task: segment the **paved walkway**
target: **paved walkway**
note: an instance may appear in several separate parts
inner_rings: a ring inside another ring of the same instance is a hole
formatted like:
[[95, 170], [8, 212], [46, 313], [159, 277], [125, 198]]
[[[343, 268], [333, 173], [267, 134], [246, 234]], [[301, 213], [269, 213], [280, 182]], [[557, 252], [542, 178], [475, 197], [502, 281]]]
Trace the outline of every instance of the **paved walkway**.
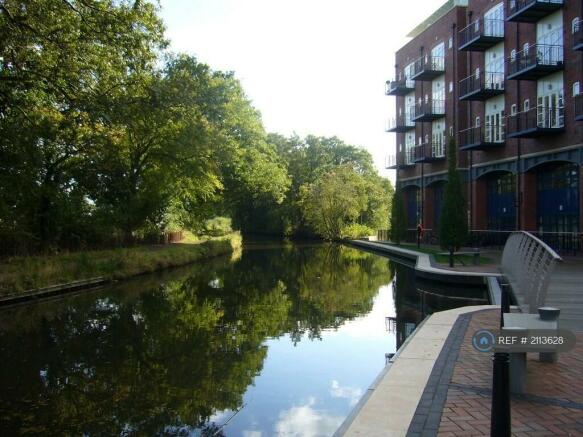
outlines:
[[[435, 435], [444, 437], [490, 435], [490, 419], [492, 368], [491, 354], [478, 352], [471, 345], [471, 337], [478, 329], [496, 329], [500, 310], [496, 309], [473, 313], [460, 317], [461, 323], [456, 323], [449, 336], [454, 340], [449, 350], [443, 350], [435, 365], [407, 433], [408, 436]], [[536, 354], [528, 354], [525, 394], [512, 397], [512, 431], [514, 436], [583, 436], [583, 332], [577, 332], [577, 346], [572, 351], [560, 355], [558, 363], [540, 363]]]

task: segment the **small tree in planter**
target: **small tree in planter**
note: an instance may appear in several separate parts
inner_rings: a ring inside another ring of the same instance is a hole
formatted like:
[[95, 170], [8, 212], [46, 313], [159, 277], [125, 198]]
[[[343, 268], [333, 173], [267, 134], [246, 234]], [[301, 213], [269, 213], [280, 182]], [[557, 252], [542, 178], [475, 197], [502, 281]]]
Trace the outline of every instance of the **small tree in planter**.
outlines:
[[439, 226], [439, 239], [442, 249], [449, 250], [449, 264], [452, 268], [454, 264], [454, 259], [453, 255], [455, 250], [460, 248], [468, 239], [467, 212], [466, 200], [463, 193], [460, 174], [457, 168], [457, 152], [455, 142], [453, 138], [451, 138], [448, 145], [448, 180], [445, 186], [442, 211]]
[[403, 199], [403, 193], [401, 189], [397, 187], [395, 190], [392, 200], [390, 223], [390, 239], [399, 246], [402, 240], [404, 240], [406, 232], [406, 220]]

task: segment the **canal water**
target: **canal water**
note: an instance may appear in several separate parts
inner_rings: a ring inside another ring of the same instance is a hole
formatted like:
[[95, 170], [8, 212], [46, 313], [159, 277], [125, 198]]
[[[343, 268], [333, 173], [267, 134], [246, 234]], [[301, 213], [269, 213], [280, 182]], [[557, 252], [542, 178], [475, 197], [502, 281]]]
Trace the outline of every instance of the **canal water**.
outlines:
[[431, 312], [466, 305], [487, 303], [485, 288], [441, 286], [416, 279], [413, 269], [380, 256], [339, 245], [299, 245], [262, 243], [247, 244], [241, 254], [126, 282], [102, 290], [0, 311], [0, 435], [173, 435], [196, 436], [331, 436], [385, 365], [386, 354], [394, 352], [421, 321]]

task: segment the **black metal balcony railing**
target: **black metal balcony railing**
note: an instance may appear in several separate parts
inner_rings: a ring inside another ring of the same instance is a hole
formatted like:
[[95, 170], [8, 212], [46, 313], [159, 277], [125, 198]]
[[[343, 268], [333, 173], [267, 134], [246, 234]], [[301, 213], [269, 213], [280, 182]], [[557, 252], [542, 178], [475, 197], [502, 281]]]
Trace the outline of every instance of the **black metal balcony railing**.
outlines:
[[445, 117], [445, 100], [430, 100], [426, 102], [418, 103], [414, 108], [414, 112], [412, 115], [412, 121], [424, 122], [431, 121], [441, 118]]
[[386, 95], [395, 96], [401, 96], [415, 91], [415, 82], [410, 79], [407, 78], [403, 79], [386, 81], [385, 92]]
[[536, 137], [547, 134], [551, 134], [560, 132], [564, 130], [564, 107], [547, 107], [539, 106], [526, 111], [517, 113], [507, 117], [506, 128], [506, 134], [507, 138], [529, 138]]
[[573, 49], [576, 50], [583, 50], [583, 19], [580, 19], [579, 21], [574, 24], [573, 31]]
[[481, 18], [471, 23], [459, 32], [459, 50], [483, 51], [504, 40], [504, 20], [500, 19], [491, 19]]
[[574, 107], [574, 116], [576, 121], [583, 121], [583, 93], [581, 93], [573, 97]]
[[477, 75], [472, 75], [460, 81], [460, 100], [478, 100], [482, 101], [503, 93], [505, 88], [504, 76], [504, 72], [487, 72]]
[[420, 58], [415, 61], [413, 68], [413, 72], [410, 79], [417, 80], [430, 80], [440, 75], [444, 74], [445, 70], [445, 58], [442, 56], [431, 56], [427, 55]]
[[507, 0], [507, 20], [517, 22], [535, 22], [557, 10], [563, 7], [564, 0]]
[[406, 114], [387, 120], [386, 132], [396, 132], [401, 133], [415, 128], [415, 121], [412, 120], [412, 113], [404, 113]]
[[508, 59], [508, 79], [523, 80], [536, 80], [551, 73], [562, 70], [564, 67], [563, 57], [564, 49], [562, 45], [557, 45], [535, 44], [527, 49], [520, 51], [515, 56]]
[[505, 129], [503, 125], [486, 125], [481, 127], [472, 127], [459, 132], [459, 138], [460, 150], [484, 150], [505, 145]]
[[444, 135], [438, 139], [434, 139], [430, 142], [416, 146], [414, 148], [414, 162], [430, 162], [442, 160], [446, 159], [446, 139]]
[[387, 156], [385, 160], [385, 169], [400, 169], [416, 165], [415, 164], [414, 159], [413, 148], [408, 148], [403, 152]]

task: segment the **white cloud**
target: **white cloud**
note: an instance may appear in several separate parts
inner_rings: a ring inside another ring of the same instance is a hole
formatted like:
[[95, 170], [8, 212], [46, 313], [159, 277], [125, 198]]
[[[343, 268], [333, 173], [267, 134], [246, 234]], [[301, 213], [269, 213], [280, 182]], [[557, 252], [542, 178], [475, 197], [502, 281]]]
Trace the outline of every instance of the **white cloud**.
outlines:
[[363, 394], [363, 390], [357, 387], [341, 386], [338, 381], [334, 380], [332, 382], [330, 393], [332, 397], [339, 398], [343, 398], [349, 400], [350, 407], [356, 405]]
[[274, 434], [283, 437], [311, 437], [328, 436], [333, 434], [343, 421], [343, 417], [331, 415], [324, 412], [316, 410], [315, 405], [316, 403], [315, 398], [311, 397], [306, 404], [299, 406], [295, 406], [287, 410], [280, 412], [279, 419], [274, 428]]
[[254, 431], [246, 430], [242, 432], [243, 437], [262, 437], [262, 432], [260, 431]]

